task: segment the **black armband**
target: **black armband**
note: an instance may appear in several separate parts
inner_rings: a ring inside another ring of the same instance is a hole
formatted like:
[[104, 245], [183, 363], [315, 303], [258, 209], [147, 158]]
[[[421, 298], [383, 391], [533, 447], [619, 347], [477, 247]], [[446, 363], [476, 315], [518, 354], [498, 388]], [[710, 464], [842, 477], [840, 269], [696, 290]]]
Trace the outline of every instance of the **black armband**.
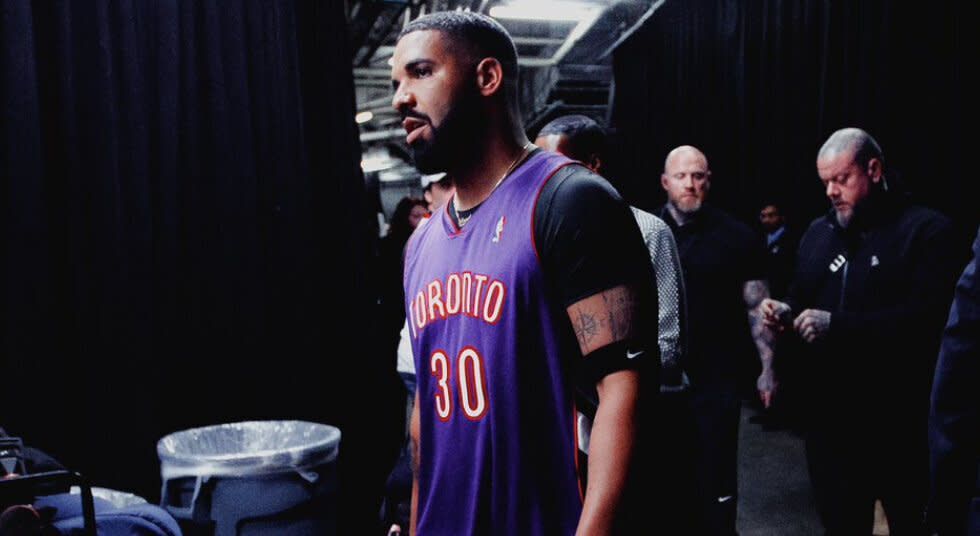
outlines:
[[575, 381], [576, 403], [578, 410], [592, 419], [599, 402], [595, 384], [608, 374], [622, 370], [638, 370], [649, 367], [652, 361], [659, 365], [658, 351], [652, 351], [647, 348], [647, 344], [636, 340], [614, 342], [603, 346], [583, 356], [576, 367]]
[[608, 374], [621, 370], [632, 370], [639, 369], [643, 360], [652, 358], [646, 348], [646, 344], [635, 340], [627, 341], [623, 340], [611, 343], [594, 350], [583, 356], [580, 370], [584, 379], [590, 381], [594, 384]]

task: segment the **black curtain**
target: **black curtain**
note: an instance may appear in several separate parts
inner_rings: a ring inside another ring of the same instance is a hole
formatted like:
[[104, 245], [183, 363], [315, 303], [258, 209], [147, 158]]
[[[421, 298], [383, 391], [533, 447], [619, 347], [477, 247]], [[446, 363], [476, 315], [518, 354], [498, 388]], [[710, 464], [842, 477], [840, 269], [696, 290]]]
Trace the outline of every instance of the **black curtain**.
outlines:
[[784, 201], [796, 225], [804, 225], [829, 207], [815, 171], [816, 151], [831, 132], [845, 126], [860, 126], [877, 138], [885, 153], [888, 179], [903, 183], [917, 201], [942, 211], [958, 222], [965, 249], [980, 220], [975, 198], [959, 194], [974, 178], [962, 165], [972, 149], [970, 118], [975, 111], [976, 85], [968, 82], [977, 40], [964, 7], [956, 3], [920, 4], [885, 1], [778, 0], [762, 2], [732, 0], [667, 0], [615, 54], [616, 95], [610, 124], [615, 141], [607, 172], [633, 204], [650, 208], [665, 201], [659, 178], [667, 151], [680, 144], [694, 144], [706, 152], [713, 172], [712, 202], [753, 223], [762, 200], [771, 196]]
[[400, 445], [404, 399], [394, 371], [394, 355], [380, 360], [374, 348], [373, 284], [368, 275], [374, 237], [361, 171], [345, 14], [340, 2], [108, 0], [31, 2], [18, 0], [0, 2], [0, 304], [0, 425], [90, 478], [92, 484], [134, 492], [155, 503], [161, 490], [155, 444], [163, 435], [191, 427], [255, 419], [303, 419], [335, 425], [344, 433], [340, 448], [342, 522], [349, 528], [376, 515], [380, 485]]

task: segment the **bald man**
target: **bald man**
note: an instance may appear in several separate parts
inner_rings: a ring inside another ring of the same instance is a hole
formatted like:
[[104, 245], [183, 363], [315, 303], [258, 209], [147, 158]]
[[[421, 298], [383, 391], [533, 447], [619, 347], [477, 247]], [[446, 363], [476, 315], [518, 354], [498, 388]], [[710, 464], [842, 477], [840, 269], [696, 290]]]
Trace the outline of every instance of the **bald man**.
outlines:
[[707, 203], [712, 177], [705, 154], [696, 147], [684, 145], [670, 151], [665, 161], [661, 184], [667, 194], [667, 201], [656, 213], [670, 226], [679, 249], [685, 282], [689, 333], [686, 361], [691, 383], [690, 402], [696, 429], [695, 459], [701, 520], [704, 525], [698, 533], [725, 536], [736, 534], [737, 494], [737, 445], [741, 403], [737, 381], [746, 359], [762, 358], [763, 371], [757, 386], [764, 404], [768, 405], [774, 387], [771, 369], [771, 334], [763, 328], [758, 304], [769, 295], [764, 273], [764, 251], [759, 237], [749, 226]]

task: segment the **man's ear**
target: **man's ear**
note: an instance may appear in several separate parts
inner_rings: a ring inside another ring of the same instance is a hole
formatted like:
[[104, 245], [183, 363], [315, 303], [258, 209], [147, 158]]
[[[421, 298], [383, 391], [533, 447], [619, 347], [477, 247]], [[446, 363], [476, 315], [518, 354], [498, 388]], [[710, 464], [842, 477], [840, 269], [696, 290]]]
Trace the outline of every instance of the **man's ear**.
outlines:
[[488, 57], [481, 60], [476, 67], [476, 81], [478, 89], [483, 96], [490, 96], [497, 92], [502, 85], [503, 81], [503, 75], [502, 66], [496, 58]]
[[594, 173], [599, 173], [599, 169], [601, 165], [601, 160], [598, 154], [592, 153], [587, 162], [587, 164]]
[[882, 164], [880, 160], [876, 158], [871, 158], [868, 162], [866, 171], [868, 175], [872, 180], [875, 183], [879, 182], [882, 176]]

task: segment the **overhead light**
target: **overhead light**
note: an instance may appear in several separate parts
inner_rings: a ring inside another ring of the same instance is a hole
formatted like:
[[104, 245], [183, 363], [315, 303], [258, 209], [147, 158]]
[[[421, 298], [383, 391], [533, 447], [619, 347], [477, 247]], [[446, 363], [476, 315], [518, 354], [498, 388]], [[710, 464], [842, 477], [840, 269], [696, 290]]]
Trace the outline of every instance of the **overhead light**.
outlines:
[[502, 5], [490, 7], [489, 14], [492, 18], [504, 19], [563, 21], [580, 21], [594, 18], [599, 8], [594, 5], [588, 5], [572, 2], [537, 0], [524, 0]]
[[360, 124], [365, 123], [373, 119], [374, 115], [369, 109], [368, 111], [364, 111], [360, 112], [355, 115], [355, 119], [356, 123]]
[[394, 167], [400, 162], [392, 157], [388, 151], [375, 149], [367, 152], [362, 156], [361, 167], [364, 172], [372, 172], [384, 170]]
[[381, 182], [394, 182], [401, 181], [415, 177], [417, 178], [417, 175], [412, 175], [408, 169], [400, 168], [388, 168], [390, 169], [381, 170], [378, 174], [378, 180]]

